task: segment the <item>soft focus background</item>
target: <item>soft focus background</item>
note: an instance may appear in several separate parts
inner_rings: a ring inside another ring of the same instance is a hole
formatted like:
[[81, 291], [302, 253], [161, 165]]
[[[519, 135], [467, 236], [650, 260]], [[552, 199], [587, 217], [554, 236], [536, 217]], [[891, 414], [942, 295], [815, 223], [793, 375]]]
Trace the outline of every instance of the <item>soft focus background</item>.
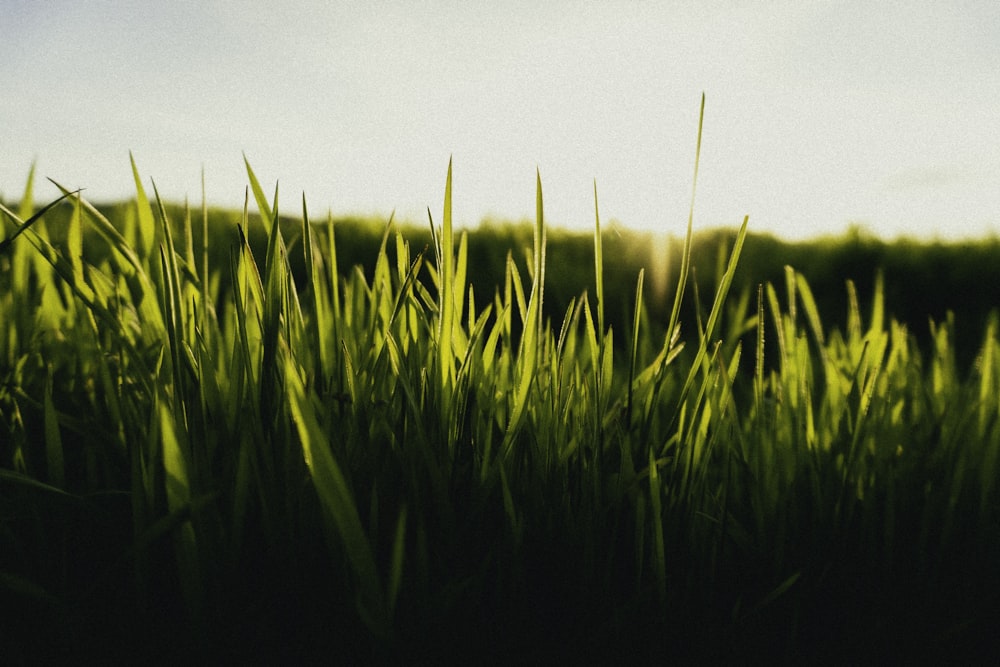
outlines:
[[[279, 182], [284, 210], [297, 211], [303, 190], [314, 214], [377, 214], [424, 222], [428, 206], [439, 221], [448, 157], [455, 161], [455, 213], [457, 222], [533, 217], [535, 168], [541, 170], [548, 222], [580, 230], [593, 226], [593, 181], [597, 181], [602, 221], [682, 234], [687, 216], [701, 93], [708, 97], [695, 224], [735, 226], [749, 213], [752, 230], [798, 239], [843, 231], [856, 222], [885, 239], [905, 234], [927, 239], [980, 237], [1000, 230], [1000, 3], [980, 2], [569, 2], [187, 2], [1, 0], [0, 9], [0, 197], [17, 199], [32, 161], [40, 172], [99, 201], [133, 196], [128, 151], [166, 199], [200, 201], [202, 168], [210, 203], [239, 209], [245, 188], [244, 152], [266, 186]], [[46, 182], [38, 197], [57, 192]]]

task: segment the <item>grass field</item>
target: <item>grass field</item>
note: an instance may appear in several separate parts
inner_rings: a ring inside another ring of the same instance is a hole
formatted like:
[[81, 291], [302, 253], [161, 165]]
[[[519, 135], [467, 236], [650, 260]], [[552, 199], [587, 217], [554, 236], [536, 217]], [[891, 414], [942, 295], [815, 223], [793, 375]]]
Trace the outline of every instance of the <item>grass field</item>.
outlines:
[[[226, 225], [147, 196], [134, 163], [136, 201], [101, 211], [72, 191], [50, 208], [34, 206], [32, 179], [16, 205], [4, 206], [0, 266], [0, 633], [12, 663], [97, 656], [116, 660], [322, 659], [340, 662], [536, 662], [556, 659], [887, 660], [968, 658], [992, 644], [1000, 614], [1000, 496], [996, 485], [1000, 447], [1000, 361], [996, 314], [983, 309], [973, 345], [956, 343], [956, 318], [944, 316], [919, 337], [890, 314], [899, 285], [869, 274], [865, 291], [844, 284], [844, 316], [822, 312], [804, 274], [789, 268], [756, 284], [741, 271], [747, 225], [696, 248], [690, 220], [660, 301], [650, 295], [646, 270], [626, 277], [608, 262], [595, 187], [595, 229], [585, 258], [550, 255], [540, 177], [535, 224], [492, 231], [493, 253], [452, 226], [450, 164], [442, 212], [422, 242], [388, 224], [365, 270], [344, 265], [350, 227], [310, 219], [305, 204], [285, 218], [246, 165], [252, 201]], [[553, 277], [588, 265], [586, 284]], [[479, 273], [488, 261], [502, 268], [491, 285]]]

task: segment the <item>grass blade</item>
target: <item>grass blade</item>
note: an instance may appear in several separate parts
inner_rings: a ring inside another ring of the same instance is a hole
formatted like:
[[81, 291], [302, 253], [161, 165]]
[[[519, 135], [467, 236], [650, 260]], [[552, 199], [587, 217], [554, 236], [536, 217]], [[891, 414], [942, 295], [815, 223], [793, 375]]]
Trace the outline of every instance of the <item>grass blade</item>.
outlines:
[[342, 471], [332, 454], [327, 436], [321, 428], [295, 365], [289, 358], [285, 363], [285, 377], [287, 385], [287, 401], [302, 447], [304, 459], [325, 514], [336, 528], [359, 586], [359, 609], [370, 628], [377, 636], [384, 637], [389, 635], [391, 620], [383, 597], [373, 553], [356, 507], [354, 496]]

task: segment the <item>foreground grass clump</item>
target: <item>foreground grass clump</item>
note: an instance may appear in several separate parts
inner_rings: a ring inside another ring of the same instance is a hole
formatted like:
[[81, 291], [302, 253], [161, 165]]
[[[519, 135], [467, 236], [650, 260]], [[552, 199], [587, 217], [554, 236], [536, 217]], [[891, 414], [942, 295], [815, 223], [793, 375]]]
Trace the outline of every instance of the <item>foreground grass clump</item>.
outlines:
[[[279, 224], [278, 194], [269, 202], [248, 164], [248, 176], [267, 244], [257, 255], [249, 248], [249, 205], [234, 230], [228, 265], [211, 265], [207, 246], [195, 247], [192, 215], [172, 222], [157, 196], [150, 203], [133, 164], [138, 198], [119, 221], [106, 218], [77, 193], [63, 192], [74, 213], [58, 244], [33, 205], [31, 179], [17, 212], [4, 208], [6, 238], [0, 251], [0, 591], [9, 619], [0, 630], [15, 662], [74, 656], [181, 658], [284, 656], [368, 661], [465, 659], [507, 662], [579, 655], [593, 659], [637, 655], [713, 658], [950, 655], [991, 642], [1000, 591], [1000, 497], [996, 485], [1000, 439], [1000, 356], [993, 317], [970, 375], [957, 368], [950, 320], [934, 326], [932, 354], [922, 355], [906, 328], [886, 318], [880, 284], [864, 321], [853, 292], [845, 330], [826, 330], [804, 278], [789, 268], [784, 286], [763, 285], [753, 300], [724, 308], [746, 231], [746, 220], [719, 275], [714, 297], [681, 332], [679, 314], [689, 272], [691, 227], [665, 330], [649, 326], [639, 272], [628, 333], [607, 327], [604, 283], [602, 237], [595, 190], [594, 283], [555, 322], [543, 317], [544, 288], [549, 283], [541, 181], [537, 182], [537, 220], [526, 266], [508, 255], [503, 283], [489, 296], [470, 289], [467, 237], [452, 230], [450, 166], [440, 227], [432, 222], [433, 246], [414, 249], [388, 225], [372, 277], [338, 272], [335, 227], [311, 222], [303, 201], [300, 229], [288, 236]], [[93, 226], [106, 246], [97, 265], [82, 261], [83, 225]], [[294, 253], [304, 258], [305, 285], [295, 285], [290, 266]], [[750, 332], [753, 350], [738, 343]]]

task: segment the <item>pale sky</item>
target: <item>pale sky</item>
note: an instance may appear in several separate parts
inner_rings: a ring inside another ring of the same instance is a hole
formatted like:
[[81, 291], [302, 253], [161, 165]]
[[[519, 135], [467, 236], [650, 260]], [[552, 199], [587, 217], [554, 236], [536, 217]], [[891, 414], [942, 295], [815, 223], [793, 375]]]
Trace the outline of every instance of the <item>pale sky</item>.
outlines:
[[[751, 230], [797, 238], [840, 232], [856, 221], [881, 236], [974, 237], [1000, 232], [1000, 2], [970, 2], [568, 2], [303, 2], [0, 0], [0, 195], [18, 198], [30, 166], [97, 201], [134, 195], [128, 156], [132, 150], [148, 190], [151, 178], [167, 200], [200, 202], [202, 167], [210, 203], [240, 209], [245, 190], [244, 152], [269, 193], [279, 181], [281, 210], [298, 214], [304, 190], [311, 215], [379, 214], [426, 224], [428, 206], [439, 225], [448, 160], [454, 158], [454, 219], [474, 226], [481, 218], [534, 219], [535, 169], [541, 170], [548, 224], [592, 230], [596, 178], [602, 222], [682, 233], [687, 219], [701, 94], [707, 98], [695, 227], [736, 226], [749, 214]], [[56, 188], [41, 180], [38, 199], [55, 196]]]

